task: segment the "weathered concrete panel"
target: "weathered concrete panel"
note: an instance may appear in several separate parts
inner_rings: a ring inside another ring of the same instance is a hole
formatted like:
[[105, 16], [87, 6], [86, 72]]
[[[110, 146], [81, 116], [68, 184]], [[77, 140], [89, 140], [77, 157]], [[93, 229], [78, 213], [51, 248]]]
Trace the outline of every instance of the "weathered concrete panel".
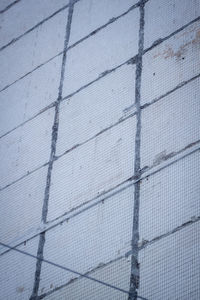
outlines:
[[70, 40], [70, 44], [74, 43], [86, 36], [98, 28], [106, 23], [111, 19], [120, 15], [127, 11], [130, 7], [138, 2], [137, 0], [111, 0], [113, 1], [107, 0], [84, 0], [79, 2], [75, 5], [72, 24]]
[[32, 117], [41, 111], [50, 104], [57, 99], [61, 68], [61, 61], [63, 57], [59, 56], [43, 66], [8, 88], [0, 93], [0, 136], [4, 134], [18, 126]]
[[118, 122], [120, 118], [125, 117], [129, 114], [134, 112], [135, 76], [135, 65], [125, 65], [114, 72], [109, 74], [95, 83], [71, 97], [69, 100], [63, 102], [60, 107], [58, 140], [57, 143], [57, 155], [60, 155], [74, 146], [83, 142], [92, 137], [106, 128]]
[[139, 233], [141, 242], [145, 240], [151, 240], [163, 234], [165, 234], [200, 215], [200, 204], [199, 200], [200, 190], [200, 180], [199, 176], [200, 172], [200, 152], [195, 152], [195, 153], [185, 158], [155, 174], [143, 180], [141, 184], [140, 203]]
[[[200, 300], [199, 237], [199, 185], [200, 108], [199, 103], [200, 87], [200, 17], [200, 3], [196, 0], [150, 0], [146, 1], [128, 0], [76, 0], [68, 18], [69, 8], [62, 9], [47, 21], [42, 20], [62, 7], [68, 5], [69, 0], [18, 0], [11, 8], [0, 14], [0, 21], [2, 37], [0, 44], [1, 81], [0, 86], [0, 206], [0, 241], [15, 245], [20, 242], [25, 243], [21, 247], [29, 252], [38, 253], [53, 262], [89, 275], [128, 291], [132, 287], [135, 293], [139, 282], [139, 295], [149, 300]], [[129, 299], [128, 295], [82, 278], [44, 262], [40, 264], [11, 250], [8, 254], [0, 247], [2, 254], [0, 258], [0, 299], [29, 299], [34, 285], [37, 299], [84, 299]], [[67, 24], [67, 34], [71, 48], [63, 55]], [[1, 0], [0, 9], [13, 2]], [[47, 213], [47, 221], [45, 225], [40, 219]], [[40, 22], [44, 23], [33, 30], [27, 31]], [[5, 47], [1, 47], [21, 35], [22, 36]], [[142, 107], [137, 114], [135, 102]], [[42, 231], [42, 238], [33, 238]], [[58, 88], [60, 102], [54, 102], [58, 96]], [[48, 163], [52, 149], [50, 169]], [[140, 278], [135, 276], [139, 268]], [[45, 199], [45, 214], [42, 208]], [[132, 182], [137, 179], [138, 185]]]
[[0, 186], [2, 188], [9, 184], [49, 161], [50, 151], [51, 134], [53, 122], [54, 114], [54, 109], [52, 108], [37, 117], [4, 137], [0, 141], [0, 154], [1, 160], [0, 179], [1, 177]]
[[190, 22], [196, 18], [200, 16], [200, 4], [199, 0], [165, 0], [150, 0], [145, 6], [145, 19], [144, 36], [145, 48], [150, 46], [156, 41], [160, 39], [164, 38], [183, 26]]
[[135, 9], [125, 16], [119, 19], [105, 28], [70, 50], [67, 55], [66, 72], [63, 89], [63, 97], [75, 91], [98, 77], [102, 73], [124, 62], [137, 54], [138, 46], [139, 16], [139, 9]]
[[200, 21], [191, 25], [145, 54], [143, 58], [142, 84], [141, 89], [141, 103], [144, 104], [150, 102], [154, 99], [163, 95], [173, 89], [179, 84], [184, 81], [186, 81], [199, 74], [200, 66], [199, 54], [200, 48]]
[[199, 277], [199, 272], [200, 258], [199, 254], [200, 248], [200, 236], [199, 232], [200, 228], [200, 223], [198, 222], [187, 227], [149, 246], [140, 252], [139, 258], [140, 268], [140, 283], [139, 294], [145, 297], [149, 300], [172, 299], [184, 300], [191, 299], [197, 300], [200, 296]]
[[[35, 273], [35, 268], [36, 260], [23, 254], [19, 253], [15, 251], [10, 251], [0, 257], [0, 281], [1, 285], [0, 294], [0, 299], [11, 300], [11, 299], [20, 300], [22, 299], [26, 300], [30, 297], [32, 292]], [[36, 256], [37, 254], [38, 238], [35, 238], [18, 247], [19, 250], [25, 251]]]
[[6, 13], [2, 14], [0, 18], [1, 34], [0, 48], [10, 42], [14, 39], [23, 34], [27, 31], [52, 14], [57, 10], [68, 4], [69, 0], [50, 0], [52, 1], [46, 0], [21, 0], [18, 4], [9, 9]]
[[180, 89], [179, 89], [143, 110], [142, 115], [141, 149], [141, 163], [142, 167], [156, 165], [160, 163], [184, 148], [200, 139], [200, 103], [199, 99], [200, 89], [200, 80], [199, 78], [189, 83]]
[[41, 220], [41, 215], [43, 203], [45, 187], [46, 185], [47, 167], [44, 167], [33, 173], [16, 183], [12, 185], [0, 192], [0, 202], [1, 206], [0, 215], [0, 232], [1, 240], [8, 244], [14, 240], [18, 239], [30, 231], [34, 232], [37, 227], [39, 227]]
[[26, 35], [15, 43], [6, 48], [0, 52], [1, 77], [0, 78], [0, 89], [2, 89], [6, 86], [12, 83], [32, 70], [39, 65], [56, 55], [63, 50], [64, 44], [64, 39], [68, 13], [68, 9], [61, 12], [43, 24], [33, 31]]
[[50, 191], [48, 221], [55, 218], [78, 206], [79, 206], [97, 196], [104, 191], [114, 187], [118, 184], [129, 178], [133, 175], [134, 157], [135, 122], [134, 117], [114, 127], [110, 130], [105, 132], [89, 142], [73, 150], [57, 160], [54, 164], [52, 175], [52, 181]]
[[[126, 300], [128, 295], [121, 292], [94, 282], [84, 278], [79, 278], [60, 289], [51, 293], [45, 297], [45, 299], [52, 300], [56, 299], [63, 300], [88, 299], [86, 300], [93, 299], [103, 300], [107, 299]], [[129, 282], [130, 278], [131, 266], [130, 258], [123, 258], [105, 266], [101, 266], [94, 271], [87, 274], [92, 277], [110, 284], [123, 289], [127, 291], [129, 290]]]
[[[120, 193], [109, 198], [90, 209], [85, 211], [51, 230], [46, 233], [46, 241], [44, 251], [44, 258], [48, 259], [59, 264], [78, 271], [82, 273], [86, 273], [123, 255], [131, 249], [132, 228], [134, 187], [132, 186]], [[78, 276], [43, 263], [42, 270], [40, 288], [41, 294], [68, 282]]]

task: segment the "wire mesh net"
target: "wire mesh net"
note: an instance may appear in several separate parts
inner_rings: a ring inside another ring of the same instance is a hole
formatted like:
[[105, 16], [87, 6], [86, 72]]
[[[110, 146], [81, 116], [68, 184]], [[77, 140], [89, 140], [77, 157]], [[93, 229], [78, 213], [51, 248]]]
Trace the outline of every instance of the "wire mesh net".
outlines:
[[[199, 155], [200, 145], [199, 59], [200, 39], [199, 1], [130, 0], [94, 0], [60, 1], [46, 5], [44, 1], [20, 0], [5, 6], [4, 1], [0, 4], [2, 19], [3, 42], [0, 54], [3, 77], [0, 83], [0, 152], [1, 162], [0, 201], [1, 205], [0, 220], [0, 299], [61, 300], [89, 299], [166, 300], [200, 300], [200, 237], [199, 233], [200, 209]], [[19, 17], [17, 11], [26, 12], [27, 16]]]

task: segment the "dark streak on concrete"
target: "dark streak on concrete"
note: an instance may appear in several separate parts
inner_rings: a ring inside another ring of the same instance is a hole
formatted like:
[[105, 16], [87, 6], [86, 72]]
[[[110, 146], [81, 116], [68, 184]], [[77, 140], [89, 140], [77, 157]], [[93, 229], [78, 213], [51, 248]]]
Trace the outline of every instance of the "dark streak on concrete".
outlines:
[[10, 4], [2, 10], [1, 9], [0, 14], [4, 13], [5, 12], [9, 9], [16, 4], [22, 0], [15, 0], [14, 2]]
[[155, 243], [160, 240], [169, 236], [191, 225], [200, 221], [200, 216], [195, 216], [193, 217], [188, 221], [182, 224], [168, 232], [161, 235], [149, 241], [146, 241], [139, 246], [139, 250], [141, 250]]
[[140, 96], [141, 88], [142, 62], [142, 58], [144, 47], [144, 11], [145, 1], [141, 1], [140, 6], [140, 20], [139, 35], [138, 52], [138, 56], [136, 66], [135, 94], [135, 104], [137, 112], [137, 120], [135, 142], [135, 147], [134, 170], [134, 178], [138, 179], [135, 184], [134, 193], [134, 203], [133, 216], [132, 239], [132, 243], [131, 270], [129, 294], [128, 300], [136, 300], [138, 295], [137, 290], [139, 286], [139, 275], [138, 252], [138, 247], [139, 233], [138, 229], [139, 225], [139, 213], [140, 191], [140, 182], [139, 180], [141, 175], [140, 164], [140, 149], [141, 127], [141, 109], [140, 104], [141, 94]]
[[[158, 157], [158, 160], [154, 161], [153, 165], [151, 166], [146, 166], [142, 169], [141, 170], [141, 174], [143, 174], [143, 173], [152, 169], [156, 166], [161, 164], [163, 162], [169, 160], [169, 159], [174, 157], [180, 154], [186, 150], [195, 146], [199, 144], [200, 142], [200, 140], [197, 140], [187, 145], [183, 148], [175, 152], [167, 153], [162, 153], [165, 155]], [[167, 165], [168, 166], [171, 164]]]
[[[66, 29], [66, 33], [65, 37], [63, 54], [61, 70], [60, 81], [58, 92], [58, 97], [55, 106], [55, 110], [54, 123], [52, 129], [52, 133], [51, 150], [48, 168], [46, 184], [44, 199], [42, 211], [42, 215], [41, 219], [42, 223], [46, 223], [48, 210], [48, 206], [50, 189], [51, 181], [51, 177], [56, 149], [56, 145], [58, 132], [59, 120], [59, 112], [60, 104], [62, 97], [62, 93], [66, 62], [67, 54], [67, 50], [70, 34], [71, 25], [74, 5], [74, 1], [70, 0], [69, 4], [69, 8]], [[35, 279], [32, 294], [29, 300], [34, 300], [38, 299], [38, 291], [40, 282], [40, 278], [42, 262], [39, 258], [36, 264]], [[38, 249], [37, 256], [43, 258], [43, 254], [45, 242], [45, 232], [40, 234], [40, 237]]]
[[153, 161], [153, 166], [159, 165], [161, 162], [168, 160], [168, 159], [173, 157], [176, 153], [176, 152], [167, 153], [165, 149], [164, 151], [163, 151], [155, 156], [154, 160]]

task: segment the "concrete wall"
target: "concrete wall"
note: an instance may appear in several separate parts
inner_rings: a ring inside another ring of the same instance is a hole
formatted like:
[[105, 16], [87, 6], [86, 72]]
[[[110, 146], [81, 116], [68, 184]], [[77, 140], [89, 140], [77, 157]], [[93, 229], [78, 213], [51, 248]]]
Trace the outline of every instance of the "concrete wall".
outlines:
[[[8, 300], [17, 299], [130, 299], [165, 300], [169, 299], [200, 300], [200, 234], [200, 175], [200, 4], [199, 0], [79, 0], [15, 0], [8, 1], [0, 0], [0, 69], [0, 242], [38, 257], [38, 260], [0, 245], [0, 299]], [[101, 284], [41, 261], [42, 258], [117, 287], [122, 291]]]

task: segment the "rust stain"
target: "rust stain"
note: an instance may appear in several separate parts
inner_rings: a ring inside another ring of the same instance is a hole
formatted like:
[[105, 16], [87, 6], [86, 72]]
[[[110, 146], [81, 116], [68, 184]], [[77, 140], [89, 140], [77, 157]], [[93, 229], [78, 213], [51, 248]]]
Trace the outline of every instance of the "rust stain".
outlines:
[[194, 43], [195, 42], [199, 42], [200, 40], [200, 30], [199, 30], [197, 31], [196, 32], [195, 38], [193, 42]]
[[18, 293], [22, 293], [24, 291], [24, 287], [22, 286], [18, 287], [17, 286], [16, 290]]
[[194, 146], [200, 142], [200, 140], [198, 140], [194, 142], [189, 144], [182, 149], [185, 150], [191, 148], [193, 146]]
[[166, 150], [164, 151], [163, 151], [155, 156], [155, 159], [153, 161], [153, 166], [155, 166], [159, 164], [163, 161], [165, 161], [170, 158], [174, 156], [175, 154], [175, 152], [170, 152], [172, 153], [167, 154]]
[[173, 58], [174, 56], [177, 60], [184, 59], [183, 55], [186, 53], [188, 46], [193, 45], [199, 44], [200, 42], [200, 30], [197, 30], [195, 34], [195, 37], [189, 41], [180, 46], [178, 50], [176, 51], [173, 49], [171, 45], [166, 45], [166, 49], [164, 51], [156, 53], [153, 57], [154, 58], [156, 58], [160, 56], [164, 57], [164, 59]]
[[177, 39], [182, 38], [180, 37], [186, 36], [191, 33], [194, 32], [198, 31], [199, 29], [199, 24], [193, 24], [193, 26], [185, 29], [182, 33], [181, 31], [176, 38]]

